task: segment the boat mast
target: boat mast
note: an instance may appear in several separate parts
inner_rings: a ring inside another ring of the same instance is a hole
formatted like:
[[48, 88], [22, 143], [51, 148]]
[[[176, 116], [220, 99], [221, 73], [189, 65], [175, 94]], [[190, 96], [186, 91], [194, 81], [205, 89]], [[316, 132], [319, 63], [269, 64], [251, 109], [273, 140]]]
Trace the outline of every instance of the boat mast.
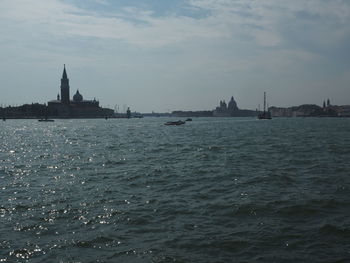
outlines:
[[264, 114], [266, 111], [266, 92], [264, 92]]

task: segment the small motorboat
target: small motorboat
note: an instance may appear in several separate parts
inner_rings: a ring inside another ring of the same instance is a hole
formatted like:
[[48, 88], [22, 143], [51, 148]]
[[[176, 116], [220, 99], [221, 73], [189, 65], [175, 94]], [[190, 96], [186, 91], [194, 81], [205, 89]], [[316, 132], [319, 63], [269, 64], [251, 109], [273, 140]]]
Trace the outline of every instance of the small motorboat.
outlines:
[[186, 121], [193, 121], [191, 120], [193, 119], [190, 118], [186, 119]]
[[175, 125], [176, 125], [176, 126], [185, 124], [185, 121], [184, 121], [178, 120], [180, 121], [170, 121], [165, 123], [164, 125], [169, 125], [167, 126]]
[[40, 119], [37, 121], [42, 122], [54, 122], [54, 120], [52, 119]]

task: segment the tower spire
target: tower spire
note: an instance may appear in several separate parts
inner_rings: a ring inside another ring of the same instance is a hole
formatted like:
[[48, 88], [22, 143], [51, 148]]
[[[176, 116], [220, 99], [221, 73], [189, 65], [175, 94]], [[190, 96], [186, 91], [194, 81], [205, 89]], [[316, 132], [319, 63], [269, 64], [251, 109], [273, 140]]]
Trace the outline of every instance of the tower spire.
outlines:
[[69, 80], [67, 76], [65, 65], [64, 63], [64, 68], [62, 77], [61, 82], [61, 102], [65, 104], [69, 105], [70, 101], [69, 88], [70, 90], [69, 84]]
[[64, 63], [64, 68], [63, 72], [62, 79], [67, 79], [67, 75], [65, 65]]

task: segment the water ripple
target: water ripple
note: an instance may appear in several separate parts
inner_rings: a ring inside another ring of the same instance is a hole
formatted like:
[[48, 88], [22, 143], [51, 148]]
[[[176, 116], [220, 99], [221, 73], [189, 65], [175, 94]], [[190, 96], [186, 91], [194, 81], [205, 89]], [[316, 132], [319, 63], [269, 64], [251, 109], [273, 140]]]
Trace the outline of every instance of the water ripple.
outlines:
[[261, 122], [252, 118], [198, 118], [180, 127], [165, 127], [163, 118], [145, 119], [138, 120], [57, 120], [46, 125], [33, 120], [10, 120], [3, 124], [0, 134], [2, 145], [0, 149], [0, 262], [69, 262], [347, 262], [350, 250], [349, 192], [350, 122], [346, 119], [275, 119], [270, 122]]

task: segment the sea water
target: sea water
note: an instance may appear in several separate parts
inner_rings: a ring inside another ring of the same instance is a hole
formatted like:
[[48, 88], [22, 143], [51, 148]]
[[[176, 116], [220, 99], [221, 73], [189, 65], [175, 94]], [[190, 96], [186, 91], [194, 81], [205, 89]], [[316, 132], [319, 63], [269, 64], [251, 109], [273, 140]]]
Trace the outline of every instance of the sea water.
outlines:
[[350, 262], [350, 119], [326, 118], [299, 118], [264, 120], [252, 118], [196, 118], [182, 126], [167, 126], [163, 124], [173, 118], [146, 118], [142, 119], [107, 119], [57, 120], [51, 124], [33, 120], [8, 120], [0, 124], [0, 262]]

